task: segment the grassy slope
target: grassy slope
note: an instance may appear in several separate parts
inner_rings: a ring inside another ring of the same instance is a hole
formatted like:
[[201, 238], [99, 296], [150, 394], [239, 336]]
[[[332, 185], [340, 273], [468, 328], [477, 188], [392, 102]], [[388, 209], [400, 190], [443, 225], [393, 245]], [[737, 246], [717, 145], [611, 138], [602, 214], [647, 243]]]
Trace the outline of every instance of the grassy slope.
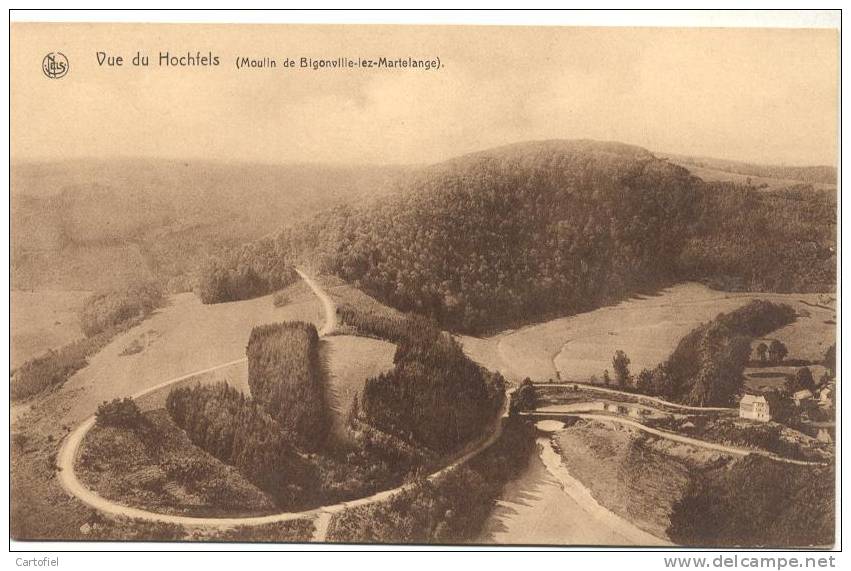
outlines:
[[757, 164], [716, 158], [673, 154], [669, 153], [655, 153], [661, 157], [665, 157], [670, 162], [688, 169], [695, 175], [707, 181], [726, 181], [744, 185], [749, 182], [756, 187], [764, 186], [767, 191], [804, 184], [812, 184], [813, 188], [819, 190], [836, 189], [837, 169], [825, 166], [795, 167]]
[[11, 367], [13, 368], [51, 348], [57, 348], [83, 336], [77, 312], [85, 299], [92, 292], [71, 290], [69, 291], [11, 291], [11, 332]]
[[[799, 180], [749, 175], [726, 171], [708, 167], [702, 167], [683, 161], [679, 161], [673, 160], [672, 163], [677, 164], [687, 169], [693, 174], [708, 182], [723, 181], [733, 182], [737, 184], [745, 185], [749, 182], [756, 187], [762, 187], [764, 184], [764, 190], [776, 190], [790, 187], [798, 185], [807, 184]], [[831, 184], [823, 183], [814, 183], [813, 188], [817, 190], [835, 190], [836, 186]]]
[[327, 378], [329, 383], [327, 391], [333, 416], [333, 432], [338, 436], [344, 436], [347, 415], [356, 394], [361, 393], [366, 379], [375, 376], [392, 368], [396, 346], [388, 342], [369, 338], [346, 335], [338, 335], [323, 339], [320, 343], [320, 350], [323, 362], [326, 366]]
[[[391, 369], [396, 348], [394, 344], [382, 340], [359, 336], [350, 327], [340, 324], [340, 334], [327, 337], [322, 340], [321, 349], [329, 383], [330, 400], [334, 416], [334, 432], [339, 436], [344, 435], [344, 424], [354, 396], [361, 391], [366, 379]], [[387, 307], [336, 277], [322, 276], [317, 280], [337, 305], [354, 305], [360, 308], [395, 315], [399, 314], [396, 310]]]
[[556, 439], [571, 475], [585, 484], [601, 504], [645, 530], [664, 539], [669, 522], [668, 518], [675, 501], [685, 493], [689, 482], [688, 468], [682, 460], [662, 454], [642, 444], [631, 431], [619, 429], [614, 430], [604, 429], [598, 424], [579, 423], [556, 435]]
[[[297, 284], [290, 294], [291, 304], [281, 308], [273, 308], [271, 296], [240, 302], [203, 306], [193, 294], [179, 294], [171, 297], [169, 305], [157, 312], [142, 324], [118, 336], [106, 347], [91, 359], [89, 365], [71, 378], [63, 390], [75, 391], [83, 389], [68, 415], [69, 422], [76, 422], [93, 413], [97, 405], [104, 400], [129, 395], [172, 378], [244, 357], [246, 343], [251, 329], [256, 325], [277, 321], [302, 320], [319, 324], [322, 320], [321, 307], [312, 292]], [[120, 354], [141, 338], [146, 339], [143, 351], [129, 355]]]
[[[122, 244], [92, 245], [68, 245], [60, 250], [51, 250], [32, 252], [13, 250], [13, 257], [11, 266], [12, 278], [12, 287], [16, 289], [72, 289], [99, 290], [119, 288], [131, 283], [151, 279], [153, 275], [139, 247], [134, 244]], [[15, 240], [20, 239], [13, 234]], [[109, 271], [102, 270], [109, 267]]]

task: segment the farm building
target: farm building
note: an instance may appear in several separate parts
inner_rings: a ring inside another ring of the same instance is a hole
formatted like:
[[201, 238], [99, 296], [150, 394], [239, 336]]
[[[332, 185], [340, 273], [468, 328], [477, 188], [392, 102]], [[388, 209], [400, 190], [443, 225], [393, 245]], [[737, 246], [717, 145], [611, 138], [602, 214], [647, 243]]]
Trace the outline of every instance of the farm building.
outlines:
[[746, 394], [742, 398], [739, 404], [739, 416], [743, 418], [767, 422], [771, 420], [771, 406], [768, 398], [762, 395], [757, 395]]

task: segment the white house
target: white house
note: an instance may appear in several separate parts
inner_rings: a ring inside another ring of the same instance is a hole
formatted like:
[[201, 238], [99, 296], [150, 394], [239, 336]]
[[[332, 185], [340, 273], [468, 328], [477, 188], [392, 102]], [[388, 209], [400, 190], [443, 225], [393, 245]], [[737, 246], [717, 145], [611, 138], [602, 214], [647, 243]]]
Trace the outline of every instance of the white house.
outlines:
[[743, 418], [766, 422], [771, 421], [771, 413], [769, 401], [763, 395], [755, 395], [745, 394], [740, 401], [739, 416]]

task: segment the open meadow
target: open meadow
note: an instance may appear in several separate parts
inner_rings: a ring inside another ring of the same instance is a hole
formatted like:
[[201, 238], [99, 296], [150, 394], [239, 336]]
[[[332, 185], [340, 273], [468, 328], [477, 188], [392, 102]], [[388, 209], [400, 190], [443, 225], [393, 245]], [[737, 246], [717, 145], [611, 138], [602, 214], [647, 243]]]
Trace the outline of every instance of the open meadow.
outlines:
[[769, 339], [777, 338], [787, 345], [790, 359], [821, 360], [825, 351], [835, 340], [835, 310], [829, 305], [824, 305], [825, 296], [818, 294], [739, 293], [717, 291], [696, 283], [684, 283], [665, 289], [654, 295], [636, 296], [619, 304], [506, 332], [487, 338], [460, 337], [469, 355], [488, 368], [501, 371], [510, 379], [515, 381], [528, 376], [535, 380], [588, 381], [592, 375], [600, 378], [606, 369], [612, 372], [612, 357], [616, 350], [624, 350], [631, 360], [630, 369], [635, 374], [644, 367], [652, 368], [668, 357], [682, 337], [695, 327], [716, 317], [719, 313], [732, 311], [755, 299], [762, 299], [791, 305], [799, 316], [795, 322], [769, 335]]
[[63, 290], [31, 291], [11, 290], [11, 367], [15, 368], [26, 361], [50, 349], [59, 347], [83, 336], [78, 317], [78, 311], [91, 291]]
[[391, 343], [376, 339], [346, 335], [335, 335], [323, 339], [320, 343], [320, 355], [325, 366], [328, 385], [326, 394], [330, 401], [330, 408], [333, 414], [332, 429], [333, 433], [338, 436], [344, 435], [347, 416], [355, 396], [362, 393], [365, 380], [392, 369], [396, 346]]

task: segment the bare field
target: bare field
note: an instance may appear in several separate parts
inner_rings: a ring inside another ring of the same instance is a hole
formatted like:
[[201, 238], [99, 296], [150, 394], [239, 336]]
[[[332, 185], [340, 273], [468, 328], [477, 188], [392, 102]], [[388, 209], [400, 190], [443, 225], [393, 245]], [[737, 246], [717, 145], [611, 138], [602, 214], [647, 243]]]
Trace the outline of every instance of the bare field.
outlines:
[[52, 348], [57, 348], [84, 336], [78, 320], [78, 311], [91, 292], [74, 290], [34, 291], [12, 290], [11, 295], [11, 367], [14, 368]]
[[764, 190], [776, 190], [810, 184], [816, 190], [830, 190], [835, 191], [836, 187], [835, 185], [824, 183], [805, 183], [799, 180], [757, 176], [737, 173], [706, 167], [700, 167], [689, 163], [673, 161], [673, 163], [678, 164], [688, 170], [694, 175], [708, 182], [731, 182], [742, 185], [750, 184], [757, 187], [763, 187]]
[[327, 368], [327, 377], [329, 381], [328, 393], [331, 409], [334, 415], [333, 432], [339, 436], [345, 433], [345, 424], [348, 411], [356, 394], [361, 393], [366, 379], [375, 376], [392, 368], [396, 346], [388, 342], [369, 338], [341, 335], [323, 338], [320, 343], [320, 351]]
[[104, 497], [122, 504], [169, 514], [200, 516], [228, 515], [233, 516], [266, 514], [276, 511], [272, 500], [242, 476], [237, 469], [222, 462], [192, 443], [184, 431], [174, 424], [166, 411], [162, 409], [146, 413], [144, 428], [133, 429], [95, 426], [86, 437], [77, 462], [77, 472], [85, 483]]
[[611, 357], [617, 349], [624, 350], [631, 359], [630, 369], [636, 374], [643, 367], [651, 368], [667, 358], [682, 337], [699, 324], [713, 319], [718, 313], [732, 311], [754, 299], [762, 299], [790, 304], [800, 315], [796, 322], [772, 334], [788, 346], [790, 359], [820, 360], [828, 346], [834, 342], [835, 311], [824, 305], [825, 296], [814, 294], [736, 293], [716, 291], [697, 283], [685, 283], [668, 288], [655, 295], [638, 296], [613, 306], [501, 333], [486, 339], [460, 337], [468, 354], [479, 363], [493, 370], [499, 370], [513, 381], [528, 376], [537, 381], [559, 378], [564, 381], [586, 381], [593, 375], [600, 377], [606, 369], [612, 370]]
[[125, 244], [107, 245], [71, 245], [58, 250], [52, 249], [29, 252], [16, 252], [11, 269], [11, 278], [13, 286], [20, 289], [36, 288], [97, 290], [121, 287], [132, 282], [149, 279], [153, 277], [141, 249], [135, 244]]

